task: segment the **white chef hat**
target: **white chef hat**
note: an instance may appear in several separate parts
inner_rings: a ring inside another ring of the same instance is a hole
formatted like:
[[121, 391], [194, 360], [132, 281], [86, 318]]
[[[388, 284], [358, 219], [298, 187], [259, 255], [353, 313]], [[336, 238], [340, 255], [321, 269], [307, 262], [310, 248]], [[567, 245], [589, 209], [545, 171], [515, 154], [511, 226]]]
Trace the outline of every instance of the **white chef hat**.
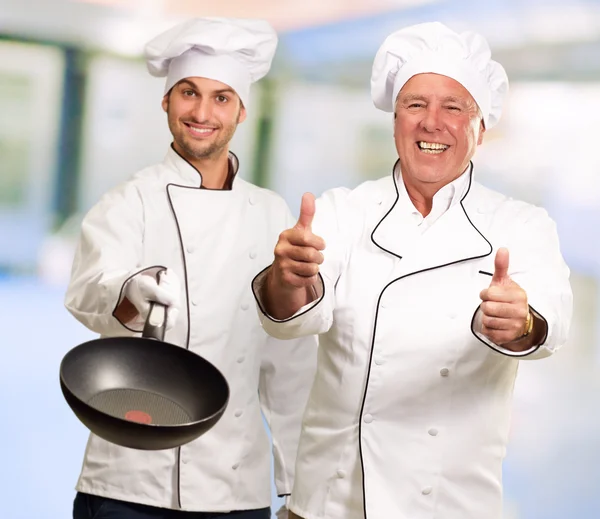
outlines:
[[422, 73], [434, 73], [447, 76], [462, 84], [475, 100], [482, 113], [485, 125], [488, 129], [494, 126], [500, 118], [505, 97], [508, 91], [508, 79], [504, 68], [498, 63], [492, 60], [489, 45], [481, 35], [473, 32], [465, 32], [458, 34], [439, 22], [433, 22], [414, 25], [395, 32], [386, 38], [376, 55], [372, 69], [371, 86], [372, 99], [376, 107], [387, 112], [394, 112], [396, 97], [403, 86], [412, 76]]
[[278, 39], [276, 33], [269, 23], [263, 20], [211, 17], [190, 19], [159, 35], [146, 44], [144, 52], [150, 74], [157, 77], [166, 77], [165, 94], [179, 81], [188, 77], [202, 77], [217, 80], [233, 88], [240, 98], [244, 106], [248, 107], [250, 85], [265, 76], [269, 71], [277, 47]]

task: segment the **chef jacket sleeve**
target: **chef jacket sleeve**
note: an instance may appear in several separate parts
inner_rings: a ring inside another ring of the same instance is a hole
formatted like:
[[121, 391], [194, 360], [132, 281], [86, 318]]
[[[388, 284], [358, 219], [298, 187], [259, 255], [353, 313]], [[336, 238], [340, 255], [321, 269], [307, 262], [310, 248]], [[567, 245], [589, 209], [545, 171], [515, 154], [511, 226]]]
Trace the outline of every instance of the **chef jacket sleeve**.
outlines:
[[[345, 218], [348, 211], [347, 196], [350, 191], [345, 188], [338, 188], [325, 192], [316, 202], [316, 209], [312, 227], [313, 233], [325, 239], [324, 262], [320, 266], [319, 281], [315, 288], [315, 300], [299, 309], [296, 313], [287, 319], [277, 320], [266, 313], [261, 297], [261, 289], [267, 273], [267, 268], [259, 273], [252, 282], [252, 288], [256, 300], [259, 317], [264, 330], [271, 336], [281, 339], [288, 339], [311, 335], [316, 335], [327, 332], [332, 324], [335, 299], [335, 286], [347, 260], [352, 227]], [[292, 221], [290, 227], [296, 222]]]
[[279, 496], [291, 494], [293, 485], [296, 457], [303, 415], [316, 370], [317, 339], [314, 335], [297, 339], [282, 341], [268, 336], [262, 358], [259, 388], [259, 394], [262, 410], [270, 429], [273, 448], [275, 486]]
[[567, 340], [572, 314], [573, 298], [569, 279], [570, 271], [561, 254], [556, 226], [545, 210], [538, 207], [523, 204], [524, 208], [520, 210], [514, 223], [510, 226], [511, 232], [505, 239], [505, 245], [509, 251], [509, 276], [526, 291], [531, 312], [547, 323], [547, 334], [542, 343], [522, 352], [514, 352], [494, 343], [481, 333], [481, 310], [477, 308], [472, 323], [472, 331], [480, 340], [496, 351], [505, 355], [531, 360], [547, 357], [564, 345]]
[[91, 330], [104, 336], [125, 335], [129, 332], [137, 332], [142, 330], [142, 323], [123, 323], [114, 316], [115, 311], [124, 296], [124, 288], [127, 281], [139, 273], [154, 275], [166, 267], [159, 265], [141, 267], [144, 225], [143, 220], [143, 204], [137, 187], [129, 181], [106, 193], [99, 201], [84, 217], [72, 267], [71, 275], [65, 298], [65, 306], [74, 317]]

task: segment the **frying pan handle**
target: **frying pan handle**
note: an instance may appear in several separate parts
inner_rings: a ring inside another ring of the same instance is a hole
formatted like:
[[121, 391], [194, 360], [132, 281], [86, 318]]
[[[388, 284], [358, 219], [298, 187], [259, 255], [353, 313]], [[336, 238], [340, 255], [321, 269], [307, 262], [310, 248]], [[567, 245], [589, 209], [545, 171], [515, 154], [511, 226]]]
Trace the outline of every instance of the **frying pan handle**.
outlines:
[[165, 336], [166, 326], [167, 307], [165, 305], [155, 302], [151, 302], [148, 316], [142, 333], [142, 337], [155, 339], [163, 342]]
[[[150, 302], [150, 307], [149, 311], [142, 334], [142, 338], [150, 338], [162, 341], [164, 340], [166, 330], [167, 310], [167, 306], [157, 302]], [[157, 282], [160, 286], [161, 277], [165, 270], [160, 270], [157, 275]]]

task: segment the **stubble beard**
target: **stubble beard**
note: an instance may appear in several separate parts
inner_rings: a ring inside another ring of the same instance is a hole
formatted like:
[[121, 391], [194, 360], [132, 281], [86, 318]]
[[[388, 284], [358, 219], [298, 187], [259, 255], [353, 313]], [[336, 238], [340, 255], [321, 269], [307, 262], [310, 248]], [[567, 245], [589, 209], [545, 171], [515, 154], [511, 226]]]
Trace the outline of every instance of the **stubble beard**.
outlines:
[[195, 159], [206, 159], [218, 157], [226, 151], [238, 125], [240, 115], [239, 112], [236, 121], [229, 126], [216, 128], [221, 134], [216, 140], [208, 144], [194, 141], [188, 134], [187, 136], [183, 121], [173, 120], [169, 117], [169, 126], [174, 139], [179, 148], [189, 157]]

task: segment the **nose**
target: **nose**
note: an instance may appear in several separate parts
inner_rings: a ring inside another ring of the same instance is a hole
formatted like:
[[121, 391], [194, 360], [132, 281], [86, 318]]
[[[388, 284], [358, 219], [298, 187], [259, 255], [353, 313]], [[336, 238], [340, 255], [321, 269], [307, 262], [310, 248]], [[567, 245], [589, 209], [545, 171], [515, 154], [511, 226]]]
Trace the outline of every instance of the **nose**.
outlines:
[[198, 123], [205, 123], [211, 120], [212, 112], [212, 107], [210, 101], [199, 96], [193, 108], [193, 113], [195, 118]]
[[427, 108], [426, 112], [422, 121], [422, 127], [428, 132], [433, 132], [443, 130], [442, 112], [441, 108], [432, 104], [430, 104]]

